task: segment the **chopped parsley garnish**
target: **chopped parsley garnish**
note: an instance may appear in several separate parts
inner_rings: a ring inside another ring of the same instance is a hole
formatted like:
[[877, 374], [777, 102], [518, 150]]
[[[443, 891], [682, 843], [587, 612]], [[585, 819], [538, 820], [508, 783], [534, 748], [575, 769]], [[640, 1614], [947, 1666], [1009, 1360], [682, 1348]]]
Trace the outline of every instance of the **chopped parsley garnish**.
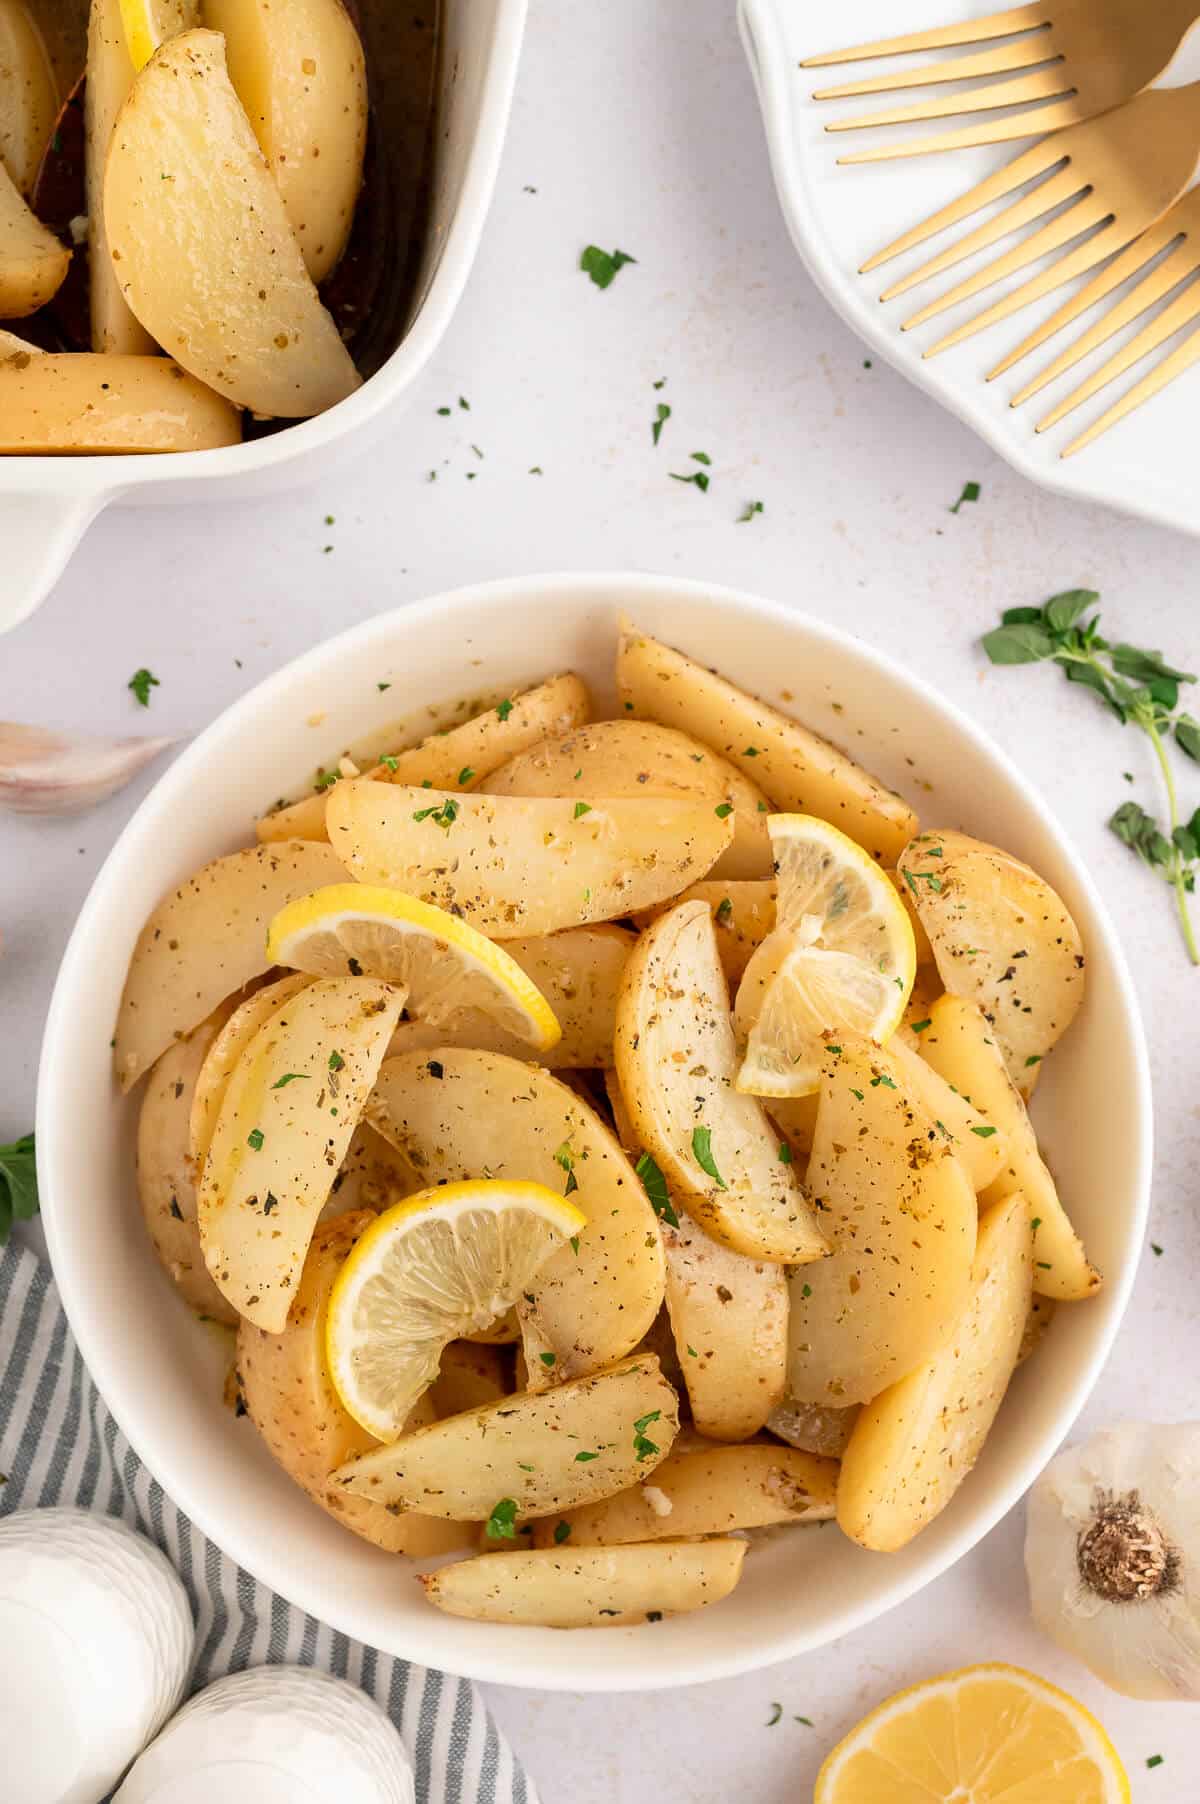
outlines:
[[643, 1152], [635, 1165], [635, 1170], [657, 1217], [673, 1228], [679, 1228], [679, 1220], [672, 1204], [664, 1175], [650, 1154]]
[[514, 704], [511, 699], [504, 699], [497, 706], [496, 711], [499, 718], [502, 722], [507, 720], [513, 709]]
[[573, 819], [578, 819], [585, 815], [591, 811], [591, 804], [583, 801], [579, 801], [575, 803], [573, 813]]
[[768, 1718], [765, 1726], [775, 1726], [781, 1720], [783, 1713], [783, 1708], [781, 1702], [773, 1702], [770, 1707], [771, 1713]]
[[412, 819], [419, 824], [427, 819], [431, 819], [444, 831], [448, 832], [459, 813], [459, 804], [455, 799], [448, 797], [439, 805], [432, 805], [414, 812]]
[[711, 481], [708, 474], [701, 470], [688, 473], [669, 473], [672, 480], [687, 484], [693, 484], [702, 492], [707, 492]]
[[555, 1526], [553, 1538], [556, 1545], [561, 1545], [569, 1539], [571, 1532], [571, 1524], [565, 1520], [560, 1520]]
[[290, 1072], [284, 1074], [270, 1087], [274, 1090], [281, 1089], [296, 1081], [309, 1081], [309, 1074], [302, 1074]]
[[470, 411], [470, 404], [464, 396], [460, 395], [458, 398], [458, 406], [461, 410]]
[[726, 819], [733, 811], [733, 803], [725, 802], [718, 805], [714, 808], [715, 815], [720, 819]]
[[747, 503], [743, 511], [738, 517], [737, 523], [747, 523], [753, 520], [755, 516], [764, 513], [764, 503], [760, 500], [756, 500]]
[[931, 1018], [926, 1018], [919, 1022], [915, 1022], [911, 1024], [911, 1031], [915, 1033], [919, 1033], [923, 1032], [931, 1026]]
[[801, 1293], [803, 1298], [809, 1298], [812, 1294], [811, 1286], [807, 1282], [802, 1285]]
[[383, 755], [380, 760], [381, 765], [386, 768], [394, 774], [398, 770], [399, 762], [398, 758], [393, 755]]
[[127, 687], [131, 690], [139, 704], [144, 707], [149, 707], [149, 692], [152, 687], [160, 686], [159, 679], [149, 670], [143, 667], [137, 670], [129, 681]]
[[31, 1131], [8, 1145], [0, 1146], [0, 1245], [7, 1242], [13, 1220], [31, 1220], [39, 1211], [39, 1199], [35, 1155], [35, 1136]]
[[502, 1497], [494, 1506], [486, 1524], [486, 1532], [489, 1537], [495, 1539], [515, 1539], [516, 1532], [515, 1523], [518, 1507], [515, 1499]]
[[715, 912], [716, 922], [721, 925], [726, 925], [731, 919], [733, 912], [733, 906], [731, 898], [726, 896], [720, 902]]
[[436, 411], [439, 416], [449, 416], [453, 410], [449, 406], [441, 406]]
[[963, 486], [961, 493], [957, 500], [948, 510], [953, 514], [957, 514], [964, 503], [975, 503], [980, 499], [981, 487], [977, 481], [968, 481]]
[[578, 1256], [580, 1240], [578, 1236], [571, 1236], [569, 1242], [574, 1253]]
[[261, 1130], [256, 1127], [250, 1131], [247, 1137], [247, 1144], [254, 1150], [261, 1150], [264, 1143], [264, 1136]]
[[661, 433], [664, 425], [671, 415], [672, 410], [670, 406], [664, 403], [658, 403], [656, 409], [656, 416], [652, 426], [652, 439], [655, 446], [659, 444]]
[[690, 454], [692, 460], [701, 464], [707, 467], [711, 467], [712, 459], [706, 452], [694, 452]]
[[1026, 1057], [1024, 1063], [1026, 1068], [1034, 1066], [1041, 1062], [1043, 1055], [1033, 1054]]
[[697, 1126], [692, 1133], [692, 1151], [697, 1164], [713, 1179], [721, 1190], [726, 1190], [727, 1186], [716, 1165], [711, 1148], [711, 1130], [705, 1126]]
[[994, 1136], [997, 1130], [993, 1125], [974, 1125], [971, 1129], [972, 1133], [981, 1138], [988, 1138]]
[[1163, 1249], [1162, 1246], [1156, 1243], [1151, 1243], [1151, 1249], [1155, 1256], [1161, 1257], [1163, 1253]]
[[879, 1073], [870, 1080], [871, 1088], [883, 1086], [895, 1090], [897, 1087], [893, 1079], [885, 1073]]
[[592, 243], [586, 247], [581, 255], [579, 267], [598, 288], [605, 289], [610, 286], [619, 270], [627, 264], [636, 263], [637, 259], [619, 249], [607, 252]]
[[468, 765], [463, 767], [458, 774], [457, 781], [460, 787], [463, 786], [472, 780], [476, 774], [475, 770]]
[[335, 771], [328, 771], [321, 769], [314, 783], [314, 789], [319, 792], [333, 786], [339, 779], [339, 773]]
[[633, 1427], [634, 1440], [633, 1445], [639, 1461], [643, 1460], [657, 1453], [659, 1449], [657, 1445], [646, 1437], [645, 1430], [661, 1417], [661, 1409], [656, 1409], [645, 1414], [634, 1422]]
[[583, 1463], [592, 1461], [598, 1458], [599, 1454], [594, 1451], [581, 1451], [576, 1453], [575, 1458], [575, 1463]]
[[330, 1053], [328, 1060], [328, 1069], [332, 1072], [337, 1072], [343, 1069], [345, 1061], [340, 1053], [336, 1049]]
[[580, 1187], [574, 1173], [575, 1157], [573, 1149], [569, 1141], [563, 1141], [555, 1151], [553, 1155], [554, 1159], [566, 1173], [566, 1181], [564, 1189], [564, 1195], [569, 1196]]
[[556, 1354], [552, 1351], [544, 1352], [539, 1355], [540, 1361], [548, 1368], [553, 1367], [556, 1363]]
[[1146, 1759], [1146, 1765], [1148, 1769], [1153, 1769], [1164, 1764], [1164, 1757], [1157, 1754]]

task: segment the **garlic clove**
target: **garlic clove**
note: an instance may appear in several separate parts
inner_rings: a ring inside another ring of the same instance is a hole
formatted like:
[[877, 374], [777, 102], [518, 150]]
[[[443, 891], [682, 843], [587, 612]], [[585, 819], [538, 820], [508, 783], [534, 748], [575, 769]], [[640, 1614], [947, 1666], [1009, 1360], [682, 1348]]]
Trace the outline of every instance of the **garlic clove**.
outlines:
[[84, 811], [122, 789], [144, 766], [175, 742], [169, 738], [132, 737], [121, 739], [63, 735], [38, 727], [0, 720], [0, 806], [16, 813], [63, 815]]
[[1200, 1424], [1126, 1424], [1102, 1432], [1057, 1456], [1035, 1485], [1028, 1502], [1025, 1559], [1034, 1618], [1043, 1631], [1115, 1690], [1140, 1699], [1200, 1701]]

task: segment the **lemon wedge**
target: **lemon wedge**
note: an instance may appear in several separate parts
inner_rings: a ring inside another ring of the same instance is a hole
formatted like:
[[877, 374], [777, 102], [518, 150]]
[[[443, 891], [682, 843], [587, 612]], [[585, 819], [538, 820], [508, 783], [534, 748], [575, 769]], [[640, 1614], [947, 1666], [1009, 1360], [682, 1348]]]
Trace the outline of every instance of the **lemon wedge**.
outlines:
[[332, 1382], [345, 1409], [365, 1428], [383, 1442], [398, 1438], [416, 1401], [437, 1375], [442, 1351], [450, 1341], [484, 1329], [510, 1309], [548, 1258], [584, 1229], [587, 1217], [571, 1203], [539, 1183], [473, 1179], [422, 1191], [383, 1213], [357, 1242], [337, 1277], [329, 1301], [326, 1328], [327, 1359]]
[[734, 1027], [746, 1050], [735, 1083], [739, 1091], [778, 1097], [811, 1095], [819, 1087], [821, 1035], [850, 1030], [883, 1044], [900, 1023], [916, 972], [916, 949], [911, 921], [890, 877], [855, 842], [822, 819], [800, 814], [773, 814], [767, 819], [776, 873], [776, 925], [751, 958], [738, 988]]
[[1076, 1700], [1036, 1675], [1015, 1666], [988, 1664], [964, 1668], [899, 1692], [863, 1719], [826, 1759], [817, 1778], [813, 1804], [963, 1804], [1002, 1804], [1022, 1798], [1041, 1804], [1130, 1804], [1130, 1783], [1119, 1757], [1100, 1723]]
[[188, 9], [180, 5], [179, 0], [119, 0], [119, 9], [126, 48], [135, 73], [141, 70], [164, 40], [184, 29], [188, 22], [186, 15]]
[[324, 887], [285, 906], [270, 922], [267, 951], [270, 962], [320, 977], [359, 975], [376, 977], [406, 991], [409, 1012], [439, 1027], [479, 1013], [537, 1049], [545, 1052], [561, 1038], [561, 1027], [547, 999], [511, 955], [461, 919], [401, 891], [349, 883]]

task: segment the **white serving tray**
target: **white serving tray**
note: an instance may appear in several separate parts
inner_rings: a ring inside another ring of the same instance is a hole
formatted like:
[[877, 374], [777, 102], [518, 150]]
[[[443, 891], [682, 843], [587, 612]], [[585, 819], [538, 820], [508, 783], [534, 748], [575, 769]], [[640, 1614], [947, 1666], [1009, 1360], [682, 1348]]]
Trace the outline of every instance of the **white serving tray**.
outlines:
[[[816, 103], [811, 90], [882, 70], [882, 61], [843, 69], [801, 70], [800, 59], [832, 49], [998, 10], [984, 0], [848, 0], [834, 8], [817, 9], [791, 0], [739, 0], [739, 23], [762, 107], [775, 181], [789, 230], [809, 273], [841, 315], [879, 355], [955, 413], [1020, 472], [1044, 487], [1192, 532], [1200, 531], [1200, 478], [1193, 425], [1200, 402], [1200, 368], [1186, 374], [1079, 454], [1064, 461], [1061, 449], [1154, 364], [1159, 352], [1041, 436], [1034, 424], [1130, 334], [1115, 339], [1019, 409], [1010, 408], [1009, 398], [1083, 327], [1073, 326], [990, 385], [984, 374], [1069, 292], [1066, 288], [929, 361], [921, 353], [942, 334], [1005, 291], [1003, 284], [905, 335], [899, 322], [937, 293], [998, 253], [996, 247], [884, 306], [877, 297], [887, 283], [942, 248], [962, 227], [865, 278], [856, 273], [865, 258], [1023, 150], [1031, 140], [879, 164], [838, 167], [837, 155], [897, 136], [903, 128], [827, 134], [829, 120], [925, 96], [930, 92]], [[1172, 85], [1191, 77], [1200, 33], [1174, 60], [1169, 78]], [[924, 135], [965, 121], [955, 119], [907, 129]], [[923, 59], [893, 59], [899, 67]]]

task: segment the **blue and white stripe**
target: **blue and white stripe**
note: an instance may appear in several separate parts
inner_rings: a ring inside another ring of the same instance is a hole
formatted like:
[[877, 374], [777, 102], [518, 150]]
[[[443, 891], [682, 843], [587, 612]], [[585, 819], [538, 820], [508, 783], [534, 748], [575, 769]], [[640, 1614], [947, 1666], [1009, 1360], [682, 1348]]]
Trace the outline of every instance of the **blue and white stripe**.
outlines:
[[414, 1762], [418, 1804], [537, 1804], [536, 1794], [471, 1683], [411, 1664], [363, 1646], [295, 1608], [257, 1582], [196, 1530], [142, 1465], [104, 1404], [78, 1354], [47, 1266], [29, 1251], [11, 1243], [0, 1255], [0, 1514], [26, 1508], [74, 1504], [121, 1518], [164, 1549], [185, 1585], [197, 1625], [197, 1655], [190, 1688], [196, 1690], [226, 1673], [269, 1662], [316, 1666], [359, 1685], [383, 1707], [399, 1730]]

